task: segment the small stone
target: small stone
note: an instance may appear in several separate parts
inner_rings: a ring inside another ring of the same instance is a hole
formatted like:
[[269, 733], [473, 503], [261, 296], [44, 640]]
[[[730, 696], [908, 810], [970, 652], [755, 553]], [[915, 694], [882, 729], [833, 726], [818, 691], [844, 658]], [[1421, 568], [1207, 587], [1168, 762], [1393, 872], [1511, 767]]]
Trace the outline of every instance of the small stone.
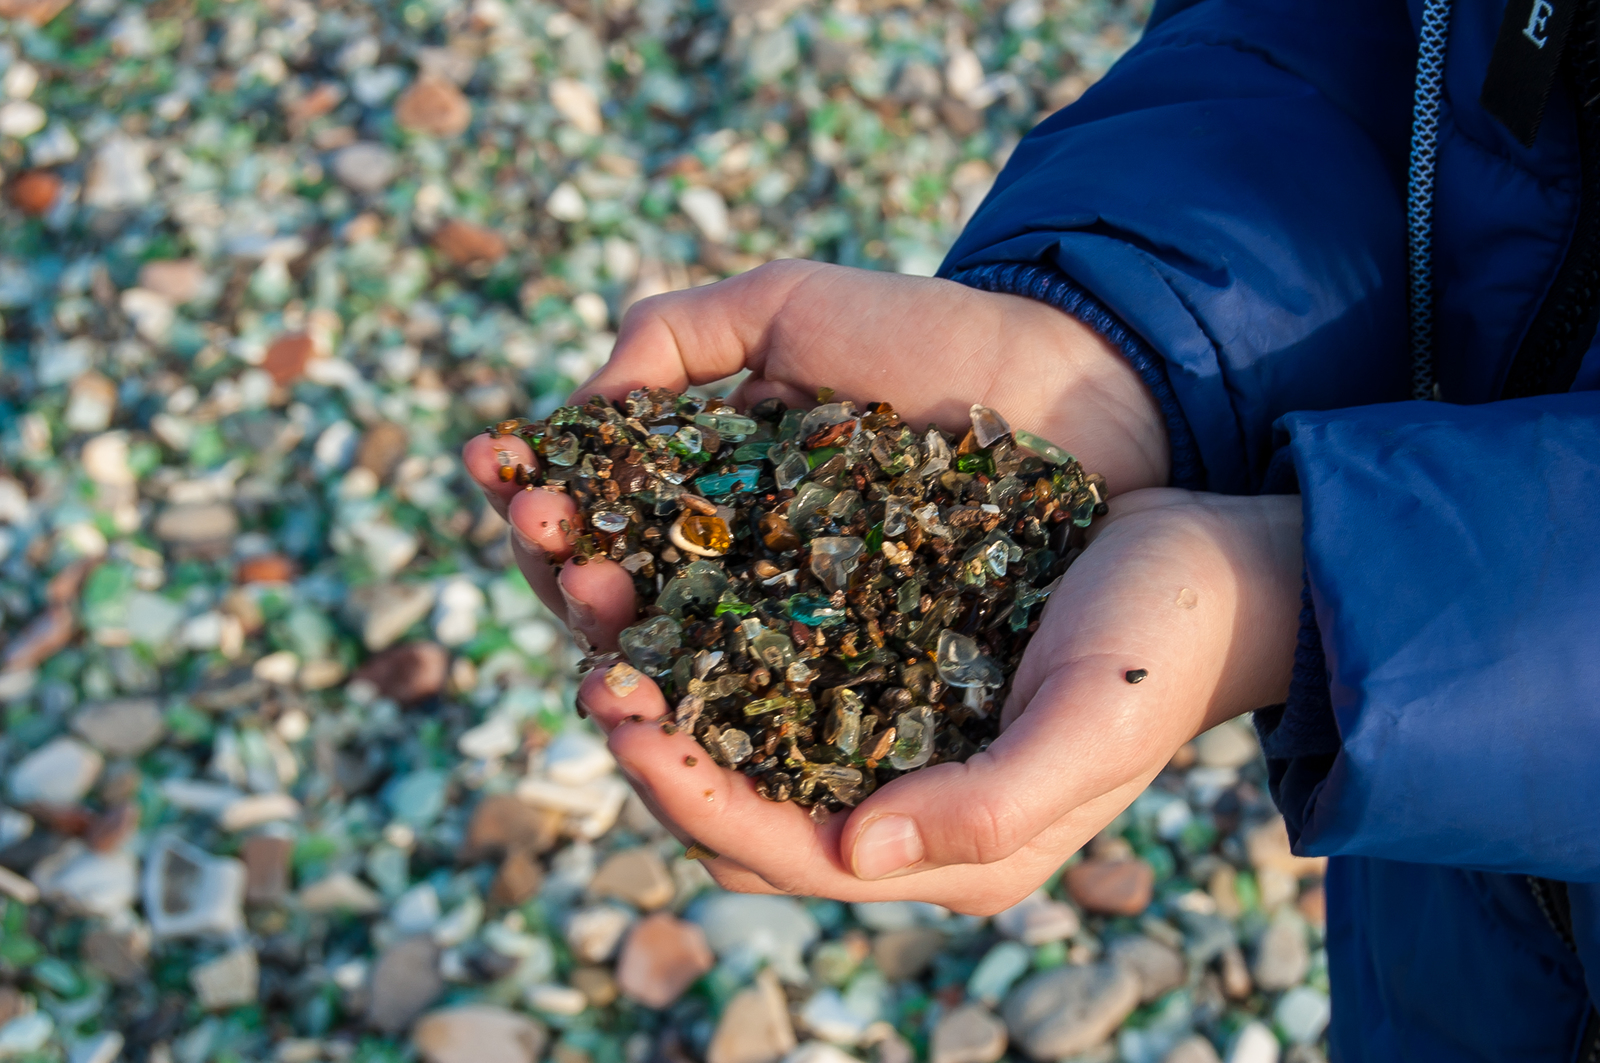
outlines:
[[341, 148], [334, 156], [332, 166], [334, 174], [340, 182], [356, 192], [371, 193], [380, 191], [392, 181], [398, 168], [398, 161], [393, 151], [379, 143], [359, 142]]
[[545, 211], [556, 220], [572, 223], [582, 221], [587, 215], [587, 204], [581, 192], [571, 182], [562, 182], [551, 193], [545, 202]]
[[622, 909], [608, 905], [596, 905], [575, 911], [568, 918], [565, 935], [566, 942], [580, 961], [588, 963], [601, 963], [611, 958], [634, 919], [632, 914]]
[[968, 1003], [944, 1014], [935, 1027], [931, 1038], [929, 1063], [996, 1063], [1004, 1054], [1008, 1039], [1005, 1025], [991, 1012], [980, 1004]]
[[1310, 968], [1310, 954], [1304, 921], [1292, 909], [1283, 909], [1275, 916], [1257, 944], [1252, 971], [1257, 986], [1268, 993], [1289, 989], [1303, 981]]
[[45, 897], [77, 912], [110, 918], [124, 916], [138, 893], [138, 861], [131, 853], [99, 853], [88, 850], [81, 843], [74, 841], [35, 866], [32, 873], [34, 883]]
[[201, 263], [194, 259], [150, 260], [141, 266], [138, 276], [138, 287], [157, 293], [174, 306], [180, 306], [198, 299], [206, 290], [206, 273]]
[[259, 965], [255, 950], [248, 945], [240, 945], [218, 957], [191, 970], [190, 981], [200, 1005], [207, 1010], [220, 1010], [254, 1002], [257, 996], [259, 980]]
[[557, 78], [551, 82], [549, 92], [551, 103], [565, 118], [581, 131], [592, 136], [598, 136], [604, 131], [599, 101], [593, 89], [583, 82], [570, 78]]
[[706, 239], [714, 244], [726, 244], [732, 234], [729, 213], [726, 202], [716, 189], [704, 186], [689, 186], [679, 193], [678, 202], [681, 210], [695, 225]]
[[1031, 947], [1069, 938], [1077, 934], [1081, 926], [1077, 912], [1068, 904], [1053, 899], [1039, 889], [1023, 901], [993, 917], [995, 928], [1003, 935]]
[[706, 1053], [706, 1063], [774, 1063], [796, 1047], [796, 1041], [785, 998], [776, 978], [771, 972], [763, 971], [756, 979], [755, 984], [739, 992], [730, 1000], [718, 1022]]
[[49, 1013], [35, 1011], [17, 1016], [0, 1028], [0, 1060], [23, 1056], [27, 1056], [45, 1047], [55, 1030], [55, 1024]]
[[993, 946], [973, 971], [967, 983], [967, 992], [970, 997], [991, 1006], [997, 1004], [1020, 978], [1028, 972], [1032, 961], [1032, 954], [1029, 949], [1014, 941], [1002, 941]]
[[413, 704], [435, 696], [443, 690], [448, 677], [449, 653], [444, 647], [432, 642], [414, 642], [391, 648], [371, 658], [356, 671], [354, 678], [372, 683], [382, 695], [402, 704]]
[[113, 1030], [106, 1030], [75, 1043], [68, 1056], [68, 1063], [115, 1063], [123, 1049], [126, 1040], [121, 1033]]
[[4, 1026], [18, 1016], [25, 1013], [27, 1006], [26, 1000], [20, 991], [9, 985], [0, 985], [0, 1027]]
[[543, 853], [553, 848], [559, 836], [561, 817], [530, 805], [514, 795], [498, 794], [487, 796], [480, 800], [469, 823], [463, 855], [465, 859], [478, 859], [487, 854], [504, 851]]
[[1197, 758], [1201, 765], [1213, 768], [1239, 768], [1252, 762], [1259, 755], [1260, 747], [1250, 724], [1239, 720], [1230, 720], [1203, 733], [1195, 739]]
[[1319, 885], [1305, 890], [1298, 898], [1297, 909], [1310, 925], [1320, 931], [1326, 926], [1326, 896], [1324, 888]]
[[1064, 877], [1066, 887], [1073, 900], [1086, 911], [1111, 915], [1134, 916], [1142, 913], [1149, 905], [1153, 896], [1154, 870], [1149, 864], [1137, 858], [1104, 859], [1091, 858], [1069, 868]]
[[486, 761], [502, 759], [517, 751], [522, 746], [522, 735], [517, 725], [508, 715], [497, 713], [476, 726], [462, 733], [457, 742], [457, 749], [463, 756]]
[[1276, 1025], [1293, 1044], [1312, 1044], [1319, 1038], [1328, 1025], [1331, 1017], [1331, 1005], [1327, 994], [1311, 986], [1297, 986], [1284, 993], [1274, 1009], [1273, 1018]]
[[461, 267], [480, 265], [491, 265], [505, 257], [508, 249], [505, 240], [492, 229], [459, 220], [450, 220], [441, 225], [433, 234], [431, 242], [434, 247], [454, 264]]
[[134, 984], [147, 978], [146, 966], [150, 949], [150, 934], [142, 929], [119, 931], [98, 927], [86, 934], [80, 946], [80, 953], [85, 963], [120, 985]]
[[184, 546], [201, 546], [225, 542], [232, 539], [238, 532], [239, 521], [237, 513], [231, 504], [219, 503], [190, 503], [167, 506], [156, 519], [154, 530], [157, 537], [167, 543]]
[[1251, 1021], [1240, 1030], [1227, 1057], [1227, 1063], [1278, 1063], [1280, 1056], [1280, 1046], [1276, 1038], [1266, 1025], [1258, 1021]]
[[12, 100], [0, 105], [0, 135], [18, 139], [26, 138], [44, 128], [48, 121], [48, 115], [39, 105], [27, 100]]
[[886, 980], [893, 982], [915, 979], [927, 969], [944, 945], [946, 937], [943, 931], [927, 927], [911, 927], [878, 933], [872, 943], [872, 959]]
[[714, 960], [703, 931], [697, 926], [662, 911], [638, 922], [629, 933], [616, 966], [617, 987], [623, 995], [650, 1008], [664, 1009], [676, 1002], [691, 985], [713, 967]]
[[[571, 971], [570, 980], [574, 986], [584, 994], [591, 1007], [606, 1007], [615, 1002], [620, 992], [618, 982], [607, 968], [600, 966], [580, 966]], [[648, 1006], [658, 1007], [639, 997], [634, 998]], [[626, 957], [628, 947], [625, 943], [623, 956]], [[709, 963], [710, 959], [708, 948], [705, 953]]]
[[603, 681], [608, 690], [620, 698], [627, 698], [637, 688], [643, 675], [626, 662], [620, 662], [607, 670]]
[[549, 1015], [572, 1016], [581, 1014], [588, 1006], [587, 998], [580, 990], [567, 986], [555, 984], [538, 984], [528, 988], [524, 998], [529, 1007]]
[[362, 637], [367, 650], [374, 652], [381, 651], [391, 646], [427, 615], [433, 607], [437, 592], [434, 583], [400, 584], [389, 583], [380, 585], [363, 596], [360, 608]]
[[128, 698], [88, 705], [78, 711], [72, 722], [73, 730], [101, 752], [115, 757], [138, 757], [156, 745], [165, 734], [165, 719], [155, 698]]
[[49, 171], [33, 170], [19, 175], [12, 183], [8, 193], [11, 203], [21, 212], [35, 216], [46, 214], [55, 205], [63, 183], [59, 175]]
[[27, 624], [6, 646], [0, 672], [22, 672], [36, 667], [70, 644], [77, 628], [71, 609], [58, 605], [46, 609]]
[[499, 904], [507, 906], [519, 906], [537, 894], [544, 881], [543, 869], [536, 859], [525, 849], [514, 849], [507, 854], [498, 868], [490, 890], [490, 899]]
[[63, 806], [75, 804], [88, 793], [99, 776], [104, 764], [103, 756], [88, 746], [72, 738], [57, 738], [30, 754], [14, 766], [7, 775], [7, 789], [13, 801], [19, 805], [42, 805]]
[[403, 426], [390, 421], [381, 421], [371, 426], [362, 436], [356, 451], [355, 464], [372, 472], [380, 482], [388, 480], [396, 467], [408, 452], [410, 439], [409, 434]]
[[287, 386], [302, 377], [315, 351], [315, 345], [311, 337], [304, 333], [289, 333], [278, 337], [268, 346], [260, 367], [265, 370], [279, 386]]
[[611, 775], [617, 764], [603, 740], [586, 730], [570, 728], [556, 737], [544, 751], [541, 763], [542, 771], [551, 781], [564, 786], [582, 786]]
[[1012, 1040], [1033, 1058], [1043, 1060], [1057, 1059], [1082, 1052], [1101, 1044], [1138, 1005], [1140, 992], [1138, 979], [1130, 972], [1110, 964], [1102, 963], [1089, 966], [1064, 966], [1036, 974], [1017, 987], [1007, 998], [1002, 1012]]
[[374, 913], [382, 909], [382, 899], [376, 892], [346, 872], [337, 872], [301, 888], [298, 895], [299, 904], [308, 911], [318, 913], [345, 912], [358, 915]]
[[1211, 1043], [1204, 1037], [1197, 1034], [1185, 1038], [1174, 1046], [1163, 1058], [1162, 1063], [1221, 1063], [1220, 1058]]
[[1106, 952], [1107, 961], [1130, 970], [1139, 980], [1142, 1003], [1151, 1003], [1166, 993], [1184, 984], [1187, 978], [1187, 967], [1182, 954], [1166, 945], [1144, 936], [1128, 936], [1112, 942]]
[[241, 856], [246, 869], [246, 881], [245, 898], [248, 903], [258, 905], [272, 905], [280, 903], [287, 897], [288, 891], [290, 858], [293, 846], [290, 839], [268, 835], [256, 835], [246, 840], [241, 848]]
[[90, 160], [85, 179], [83, 201], [87, 206], [104, 210], [120, 210], [141, 206], [153, 199], [157, 188], [148, 168], [149, 148], [146, 142], [117, 133], [106, 138]]
[[691, 918], [701, 927], [714, 954], [726, 961], [752, 969], [765, 961], [781, 979], [792, 984], [805, 984], [808, 978], [801, 958], [820, 935], [820, 928], [812, 915], [797, 900], [788, 897], [715, 893], [697, 902], [691, 909]]
[[401, 94], [394, 104], [395, 119], [399, 125], [411, 131], [433, 136], [454, 137], [466, 131], [472, 120], [472, 106], [465, 96], [451, 81], [424, 74]]
[[548, 1038], [544, 1025], [529, 1017], [491, 1004], [469, 1004], [430, 1012], [417, 1021], [411, 1036], [412, 1044], [427, 1063], [537, 1063]]
[[871, 1023], [871, 1019], [850, 1008], [837, 990], [831, 987], [824, 987], [811, 995], [799, 1012], [798, 1017], [801, 1027], [822, 1040], [833, 1044], [855, 1046], [863, 1040]]
[[242, 904], [246, 873], [241, 861], [216, 857], [170, 834], [159, 837], [147, 856], [144, 869], [143, 900], [145, 914], [157, 938], [231, 935], [243, 927]]
[[1292, 853], [1285, 823], [1281, 816], [1277, 816], [1249, 830], [1246, 836], [1246, 847], [1251, 865], [1258, 871], [1271, 870], [1283, 873], [1296, 879], [1325, 874], [1327, 857], [1301, 857]]
[[47, 24], [69, 5], [72, 0], [0, 0], [0, 18], [25, 21], [36, 27], [41, 27]]
[[242, 796], [229, 802], [218, 817], [218, 824], [225, 831], [235, 832], [245, 830], [271, 822], [298, 819], [301, 809], [298, 801], [286, 794], [278, 793], [265, 793]]
[[600, 867], [589, 888], [593, 896], [617, 898], [645, 911], [653, 911], [670, 903], [675, 893], [674, 882], [663, 860], [651, 849], [639, 847], [612, 853]]
[[404, 1029], [444, 991], [444, 984], [438, 972], [439, 949], [428, 936], [415, 936], [400, 940], [383, 950], [373, 968], [366, 1016], [369, 1024], [387, 1034], [394, 1035]]
[[0, 894], [10, 897], [24, 905], [36, 904], [40, 897], [39, 889], [34, 883], [5, 867], [0, 865]]

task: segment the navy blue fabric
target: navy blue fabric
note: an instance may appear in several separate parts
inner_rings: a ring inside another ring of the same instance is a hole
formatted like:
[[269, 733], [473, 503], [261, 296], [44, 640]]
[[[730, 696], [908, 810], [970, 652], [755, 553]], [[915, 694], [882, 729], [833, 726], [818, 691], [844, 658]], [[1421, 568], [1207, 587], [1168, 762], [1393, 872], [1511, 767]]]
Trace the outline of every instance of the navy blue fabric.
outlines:
[[[1409, 403], [1403, 207], [1420, 0], [1161, 0], [1145, 38], [1078, 102], [1043, 123], [1022, 142], [944, 265], [942, 274], [1106, 315], [1164, 363], [1164, 379], [1193, 442], [1202, 486], [1223, 492], [1298, 489], [1303, 496], [1308, 595], [1291, 701], [1257, 718], [1296, 851], [1327, 856], [1333, 1057], [1337, 1060], [1571, 1060], [1600, 979], [1600, 396], [1596, 391], [1496, 402], [1509, 365], [1567, 250], [1578, 208], [1575, 104], [1558, 87], [1535, 145], [1523, 147], [1477, 104], [1505, 0], [1454, 0], [1441, 111], [1434, 246], [1439, 377], [1446, 404]], [[1534, 905], [1527, 875], [1570, 881], [1576, 951], [1567, 948]], [[1591, 347], [1576, 388], [1600, 387], [1600, 349]]]

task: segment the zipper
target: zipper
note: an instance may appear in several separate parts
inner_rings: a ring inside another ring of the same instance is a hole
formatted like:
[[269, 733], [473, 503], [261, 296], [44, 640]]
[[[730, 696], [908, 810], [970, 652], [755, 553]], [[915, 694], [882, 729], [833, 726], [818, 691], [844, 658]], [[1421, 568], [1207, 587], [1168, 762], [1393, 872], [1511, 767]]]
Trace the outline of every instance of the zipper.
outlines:
[[[1577, 955], [1567, 883], [1530, 876], [1525, 879], [1536, 904], [1569, 951]], [[1576, 1063], [1600, 1063], [1600, 1011], [1590, 1004], [1575, 1058]]]
[[1577, 127], [1580, 168], [1580, 194], [1578, 215], [1569, 246], [1550, 289], [1528, 329], [1508, 371], [1500, 398], [1515, 398], [1569, 391], [1600, 323], [1600, 39], [1596, 27], [1596, 3], [1586, 0], [1576, 12], [1561, 63], [1577, 110]]

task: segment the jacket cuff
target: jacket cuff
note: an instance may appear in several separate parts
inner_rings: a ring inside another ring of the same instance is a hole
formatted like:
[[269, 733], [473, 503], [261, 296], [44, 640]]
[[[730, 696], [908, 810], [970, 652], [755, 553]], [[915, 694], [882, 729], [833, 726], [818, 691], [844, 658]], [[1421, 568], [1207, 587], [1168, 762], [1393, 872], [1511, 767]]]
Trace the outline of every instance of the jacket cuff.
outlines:
[[1170, 382], [1164, 361], [1158, 353], [1123, 323], [1104, 304], [1057, 269], [1037, 263], [1003, 263], [973, 267], [951, 274], [950, 279], [978, 290], [1022, 296], [1044, 302], [1068, 314], [1094, 330], [1125, 356], [1159, 403], [1167, 427], [1171, 453], [1171, 485], [1199, 490], [1204, 486], [1205, 475], [1195, 438]]
[[1303, 584], [1298, 636], [1289, 696], [1285, 704], [1255, 711], [1254, 720], [1267, 764], [1270, 794], [1284, 817], [1292, 845], [1297, 842], [1307, 817], [1342, 745], [1333, 710], [1326, 659], [1307, 574]]

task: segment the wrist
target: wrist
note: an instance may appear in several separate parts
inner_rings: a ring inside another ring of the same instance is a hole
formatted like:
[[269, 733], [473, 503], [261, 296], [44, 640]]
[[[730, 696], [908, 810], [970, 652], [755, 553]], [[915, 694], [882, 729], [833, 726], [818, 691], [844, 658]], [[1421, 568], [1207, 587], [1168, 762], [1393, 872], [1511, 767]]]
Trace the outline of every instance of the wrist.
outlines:
[[[1111, 495], [1149, 487], [1164, 487], [1169, 483], [1171, 458], [1167, 424], [1159, 403], [1128, 358], [1100, 333], [1052, 306], [1019, 296], [990, 295], [1008, 301], [1007, 314], [1014, 349], [1047, 352], [1035, 383], [1041, 412], [1039, 434], [1067, 448], [1090, 470], [1105, 476]], [[1088, 418], [1083, 412], [1093, 409], [1096, 415]]]

